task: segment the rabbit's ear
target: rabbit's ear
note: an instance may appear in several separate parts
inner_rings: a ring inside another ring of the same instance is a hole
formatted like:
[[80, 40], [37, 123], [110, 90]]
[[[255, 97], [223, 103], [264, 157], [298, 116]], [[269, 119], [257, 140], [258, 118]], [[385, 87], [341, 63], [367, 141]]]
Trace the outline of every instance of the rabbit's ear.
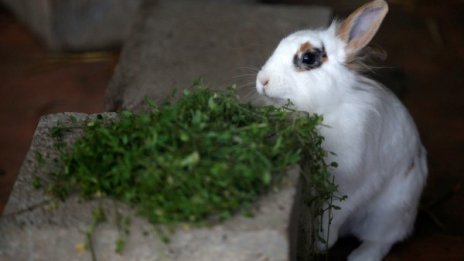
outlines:
[[367, 45], [371, 40], [379, 28], [388, 11], [388, 4], [383, 0], [375, 0], [365, 4], [357, 9], [340, 24], [337, 31], [338, 36], [347, 43], [346, 50], [347, 48], [347, 53], [355, 53]]

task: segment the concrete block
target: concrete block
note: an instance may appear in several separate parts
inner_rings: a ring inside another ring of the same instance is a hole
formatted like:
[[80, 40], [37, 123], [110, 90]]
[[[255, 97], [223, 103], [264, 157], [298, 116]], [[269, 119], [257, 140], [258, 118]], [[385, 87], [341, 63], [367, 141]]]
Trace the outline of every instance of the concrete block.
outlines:
[[[52, 165], [41, 165], [36, 157], [37, 153], [49, 158], [54, 157], [53, 140], [49, 132], [59, 121], [62, 126], [71, 127], [73, 131], [65, 135], [65, 143], [70, 144], [80, 136], [81, 129], [76, 126], [86, 120], [97, 116], [75, 113], [62, 113], [45, 116], [40, 120], [31, 145], [3, 215], [0, 219], [0, 260], [92, 260], [90, 252], [82, 250], [86, 232], [92, 222], [92, 209], [100, 206], [105, 210], [107, 221], [98, 226], [94, 234], [93, 243], [97, 260], [202, 260], [247, 261], [264, 260], [273, 261], [296, 260], [296, 256], [301, 255], [304, 248], [308, 243], [306, 233], [300, 229], [301, 225], [310, 222], [308, 210], [303, 207], [301, 196], [301, 187], [297, 168], [290, 171], [282, 183], [257, 201], [252, 210], [255, 216], [251, 219], [238, 214], [222, 223], [204, 227], [192, 227], [184, 223], [174, 228], [152, 225], [124, 204], [107, 199], [99, 201], [83, 201], [75, 196], [54, 207], [49, 198], [40, 190], [33, 188], [34, 177], [48, 180], [48, 174], [56, 168]], [[122, 233], [114, 221], [117, 216], [128, 217], [132, 220], [126, 240], [126, 250], [121, 254], [115, 253], [115, 242]], [[166, 244], [160, 238], [160, 232], [171, 240]], [[68, 119], [72, 115], [77, 119], [77, 123], [73, 123]], [[111, 113], [104, 113], [109, 117], [116, 117]]]
[[254, 92], [255, 73], [270, 55], [282, 37], [296, 30], [308, 28], [316, 28], [328, 25], [331, 13], [330, 9], [325, 7], [268, 5], [204, 2], [159, 0], [151, 2], [147, 1], [141, 11], [140, 18], [135, 26], [136, 29], [124, 46], [115, 74], [107, 90], [106, 99], [106, 109], [113, 110], [124, 108], [131, 109], [139, 108], [145, 96], [149, 96], [158, 101], [162, 100], [171, 93], [174, 88], [181, 89], [188, 87], [195, 80], [201, 77], [212, 87], [220, 88], [236, 83], [241, 90], [244, 97]]

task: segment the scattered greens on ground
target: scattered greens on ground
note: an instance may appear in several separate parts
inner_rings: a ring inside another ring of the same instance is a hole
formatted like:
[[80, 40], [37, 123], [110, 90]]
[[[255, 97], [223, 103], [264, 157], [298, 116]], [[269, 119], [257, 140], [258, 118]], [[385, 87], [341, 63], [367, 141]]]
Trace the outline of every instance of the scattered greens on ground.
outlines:
[[129, 235], [130, 231], [129, 229], [131, 221], [129, 217], [124, 217], [118, 213], [117, 213], [115, 218], [115, 222], [118, 228], [119, 232], [119, 236], [116, 241], [115, 244], [115, 252], [119, 253], [120, 255], [124, 250], [125, 246], [126, 238]]
[[[318, 216], [323, 214], [323, 202], [330, 202], [337, 189], [328, 175], [328, 165], [323, 161], [327, 153], [320, 147], [323, 140], [315, 128], [323, 121], [319, 116], [295, 116], [290, 108], [258, 107], [239, 103], [232, 89], [222, 93], [213, 92], [203, 87], [198, 87], [191, 91], [186, 91], [176, 104], [165, 103], [158, 107], [148, 100], [151, 107], [150, 112], [136, 114], [126, 111], [120, 112], [117, 118], [112, 120], [99, 117], [85, 123], [83, 136], [69, 149], [57, 142], [62, 166], [61, 173], [55, 174], [51, 192], [58, 197], [65, 198], [71, 191], [77, 191], [86, 198], [105, 195], [129, 203], [153, 223], [198, 222], [211, 217], [226, 218], [239, 208], [250, 204], [260, 195], [269, 190], [274, 183], [279, 180], [288, 168], [304, 162], [304, 175], [311, 186], [311, 198], [307, 202], [319, 208]], [[59, 140], [68, 129], [57, 127], [52, 130], [52, 136]]]
[[102, 208], [98, 207], [99, 208], [94, 208], [92, 212], [92, 222], [85, 234], [86, 238], [86, 241], [85, 248], [89, 250], [91, 254], [92, 260], [97, 260], [95, 251], [93, 245], [92, 240], [93, 242], [93, 235], [96, 228], [98, 224], [103, 222], [106, 220], [106, 216]]

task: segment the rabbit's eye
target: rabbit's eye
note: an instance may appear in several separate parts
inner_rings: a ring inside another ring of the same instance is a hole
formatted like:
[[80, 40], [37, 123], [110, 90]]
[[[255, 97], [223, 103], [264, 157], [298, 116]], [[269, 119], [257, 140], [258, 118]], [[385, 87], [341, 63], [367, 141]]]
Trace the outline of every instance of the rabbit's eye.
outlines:
[[301, 63], [302, 63], [309, 66], [313, 65], [316, 61], [317, 58], [315, 53], [311, 52], [306, 52], [308, 53], [304, 53], [301, 59]]
[[304, 52], [295, 54], [293, 58], [293, 62], [296, 68], [303, 71], [309, 70], [320, 67], [327, 59], [327, 55], [323, 46], [322, 49], [316, 48], [312, 48]]

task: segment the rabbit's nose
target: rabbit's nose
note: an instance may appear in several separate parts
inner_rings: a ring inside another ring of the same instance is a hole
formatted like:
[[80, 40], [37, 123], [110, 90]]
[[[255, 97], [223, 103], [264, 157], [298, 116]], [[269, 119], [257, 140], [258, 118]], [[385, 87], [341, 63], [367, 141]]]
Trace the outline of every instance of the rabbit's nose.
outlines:
[[261, 72], [258, 75], [258, 80], [259, 84], [261, 84], [263, 88], [267, 88], [267, 87], [269, 83], [269, 78], [265, 73]]
[[265, 88], [268, 86], [269, 80], [270, 79], [267, 78], [259, 80], [261, 81], [261, 83], [264, 87]]

